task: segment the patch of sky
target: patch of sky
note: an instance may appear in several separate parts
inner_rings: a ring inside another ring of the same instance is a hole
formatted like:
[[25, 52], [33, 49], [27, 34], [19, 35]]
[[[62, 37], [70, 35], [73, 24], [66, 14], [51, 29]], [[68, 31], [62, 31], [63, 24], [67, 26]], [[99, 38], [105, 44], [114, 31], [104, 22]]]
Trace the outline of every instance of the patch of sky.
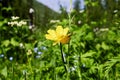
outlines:
[[[57, 12], [60, 12], [60, 5], [65, 8], [67, 12], [70, 12], [70, 0], [50, 0], [52, 1], [46, 0], [36, 0], [39, 2], [43, 4], [53, 10]], [[84, 7], [84, 0], [80, 0], [80, 9], [84, 9], [85, 5]], [[72, 5], [71, 5], [73, 9], [74, 5], [75, 0], [72, 0]]]
[[101, 3], [104, 9], [106, 9], [106, 0], [101, 0]]

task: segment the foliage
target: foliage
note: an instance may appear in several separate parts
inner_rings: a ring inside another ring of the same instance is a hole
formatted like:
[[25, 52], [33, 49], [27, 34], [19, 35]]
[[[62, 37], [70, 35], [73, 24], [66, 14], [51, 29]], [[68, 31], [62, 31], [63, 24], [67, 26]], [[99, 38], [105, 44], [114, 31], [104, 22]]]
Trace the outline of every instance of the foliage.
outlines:
[[[68, 15], [68, 16], [64, 18], [63, 16], [67, 14], [63, 14], [62, 18], [58, 21], [53, 21], [57, 23], [47, 23], [45, 24], [51, 25], [50, 29], [60, 25], [60, 26], [67, 27], [70, 29], [69, 33], [71, 34], [70, 37], [70, 41], [68, 44], [58, 45], [54, 45], [53, 47], [53, 42], [45, 39], [45, 34], [41, 33], [37, 30], [33, 28], [29, 28], [28, 24], [19, 26], [15, 24], [19, 23], [21, 20], [25, 21], [29, 21], [27, 20], [22, 18], [13, 20], [14, 19], [7, 18], [3, 18], [3, 16], [0, 16], [0, 64], [1, 62], [0, 71], [0, 79], [3, 80], [24, 80], [22, 79], [29, 80], [119, 80], [120, 78], [120, 46], [120, 37], [119, 32], [120, 34], [120, 30], [119, 23], [120, 25], [119, 16], [119, 12], [116, 13], [115, 12], [113, 16], [107, 9], [104, 11], [99, 3], [99, 0], [98, 1], [94, 1], [86, 0], [86, 6], [87, 6], [84, 11], [80, 11], [72, 10], [72, 12], [66, 15]], [[15, 25], [8, 25], [8, 22], [14, 22]], [[108, 4], [112, 9], [113, 12], [115, 10], [114, 9]], [[93, 15], [96, 11], [98, 14]], [[100, 13], [97, 12], [100, 10]]]

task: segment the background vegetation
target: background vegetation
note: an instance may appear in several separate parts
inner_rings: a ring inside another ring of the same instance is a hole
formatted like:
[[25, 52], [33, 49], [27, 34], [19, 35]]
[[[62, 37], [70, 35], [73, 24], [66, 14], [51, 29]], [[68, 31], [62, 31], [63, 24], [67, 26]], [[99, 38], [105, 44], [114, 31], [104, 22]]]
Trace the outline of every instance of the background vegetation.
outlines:
[[[120, 26], [120, 0], [85, 0], [85, 9], [80, 11], [79, 7], [79, 0], [76, 0], [74, 8], [70, 13], [67, 13], [65, 9], [61, 5], [61, 13], [57, 13], [53, 11], [39, 3], [35, 0], [10, 0], [12, 1], [6, 0], [0, 0], [0, 64], [1, 62], [0, 69], [0, 79], [3, 80], [67, 80], [120, 80], [120, 52]], [[71, 39], [69, 43], [62, 46], [65, 60], [66, 58], [66, 63], [64, 63], [62, 61], [59, 45], [53, 46], [53, 42], [46, 40], [44, 35], [48, 29], [52, 28], [54, 29], [57, 25], [61, 25], [64, 27], [70, 27]], [[27, 22], [27, 24], [20, 26], [15, 25], [11, 26], [7, 23], [15, 20], [11, 20], [11, 16], [19, 16], [20, 18], [14, 21], [21, 21], [22, 20]], [[31, 7], [35, 9], [34, 17], [34, 21], [35, 27], [31, 29], [29, 23], [30, 23], [29, 8]], [[64, 64], [69, 68], [67, 73], [64, 68]], [[55, 19], [60, 21], [53, 21], [56, 23], [50, 23], [50, 21]]]

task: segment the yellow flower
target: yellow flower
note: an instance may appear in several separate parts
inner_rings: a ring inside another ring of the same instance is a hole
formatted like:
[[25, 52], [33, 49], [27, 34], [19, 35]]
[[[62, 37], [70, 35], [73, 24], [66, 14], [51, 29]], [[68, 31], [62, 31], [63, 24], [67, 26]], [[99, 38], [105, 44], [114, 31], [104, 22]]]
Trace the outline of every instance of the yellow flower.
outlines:
[[68, 33], [69, 29], [68, 28], [64, 28], [63, 30], [62, 26], [57, 26], [56, 30], [51, 30], [51, 29], [47, 31], [49, 33], [45, 35], [46, 39], [52, 40], [56, 42], [52, 45], [58, 44], [56, 43], [60, 43], [65, 44], [69, 42], [70, 38]]

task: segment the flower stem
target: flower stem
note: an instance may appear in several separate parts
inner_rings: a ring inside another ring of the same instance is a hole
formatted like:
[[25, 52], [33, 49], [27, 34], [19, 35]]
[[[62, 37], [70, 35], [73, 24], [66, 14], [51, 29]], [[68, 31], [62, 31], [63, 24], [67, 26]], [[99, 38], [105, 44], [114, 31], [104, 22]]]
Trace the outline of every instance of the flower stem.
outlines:
[[79, 70], [78, 74], [79, 76], [79, 80], [82, 80], [82, 75], [81, 68], [82, 64], [81, 59], [81, 53], [79, 53], [78, 62]]
[[[69, 55], [67, 57], [67, 67], [69, 70]], [[69, 53], [70, 54], [69, 50], [70, 52], [70, 41], [68, 44], [68, 55]], [[67, 75], [67, 79], [69, 80], [70, 73], [68, 71]]]
[[61, 53], [62, 61], [63, 62], [65, 71], [67, 72], [67, 66], [65, 65], [66, 63], [64, 55], [62, 49], [62, 44], [60, 42], [60, 49]]

